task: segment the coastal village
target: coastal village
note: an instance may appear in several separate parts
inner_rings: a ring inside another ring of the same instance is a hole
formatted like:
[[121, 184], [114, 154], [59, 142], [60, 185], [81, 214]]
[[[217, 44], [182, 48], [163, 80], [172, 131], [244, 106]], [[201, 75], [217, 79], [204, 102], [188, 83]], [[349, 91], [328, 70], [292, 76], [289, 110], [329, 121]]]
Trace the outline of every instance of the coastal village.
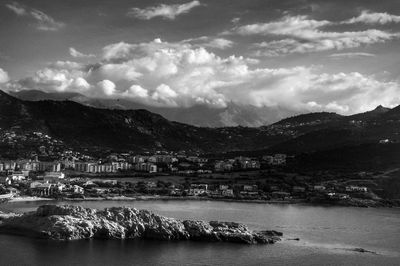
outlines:
[[[356, 206], [374, 206], [387, 205], [387, 203], [374, 193], [368, 185], [372, 182], [359, 182], [363, 178], [368, 180], [371, 173], [359, 173], [352, 177], [347, 177], [342, 180], [335, 176], [322, 179], [318, 177], [307, 176], [286, 171], [287, 162], [292, 158], [284, 154], [272, 154], [254, 158], [240, 156], [228, 159], [212, 159], [200, 156], [177, 153], [157, 152], [153, 154], [135, 155], [128, 153], [110, 154], [104, 158], [96, 159], [90, 156], [71, 151], [64, 151], [59, 154], [59, 159], [50, 161], [39, 160], [37, 154], [33, 159], [15, 160], [0, 160], [0, 200], [16, 199], [26, 197], [71, 200], [132, 199], [201, 199], [293, 203], [302, 202], [349, 205]], [[46, 154], [44, 147], [40, 152]]]

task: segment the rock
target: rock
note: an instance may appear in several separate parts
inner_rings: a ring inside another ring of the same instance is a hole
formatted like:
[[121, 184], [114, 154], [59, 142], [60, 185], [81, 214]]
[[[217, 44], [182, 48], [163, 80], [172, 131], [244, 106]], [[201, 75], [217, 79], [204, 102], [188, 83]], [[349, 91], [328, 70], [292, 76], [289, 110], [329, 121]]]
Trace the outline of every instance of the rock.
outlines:
[[8, 213], [0, 212], [0, 222], [6, 219], [13, 217], [20, 216], [19, 214], [13, 213]]
[[376, 252], [370, 251], [363, 248], [354, 248], [349, 250], [352, 251], [362, 253], [366, 253], [377, 254]]
[[281, 240], [280, 236], [284, 235], [280, 232], [267, 230], [262, 231], [254, 232], [253, 234], [257, 243], [268, 244], [272, 244], [276, 242]]
[[190, 237], [190, 239], [198, 241], [221, 241], [216, 232], [214, 231], [212, 226], [208, 223], [204, 221], [198, 221], [184, 220], [183, 223], [187, 232], [189, 233]]
[[14, 233], [31, 236], [57, 240], [71, 240], [95, 238], [108, 239], [125, 239], [140, 238], [164, 240], [184, 240], [205, 241], [214, 242], [219, 241], [252, 244], [259, 243], [263, 244], [274, 243], [279, 240], [282, 233], [274, 231], [266, 231], [252, 232], [244, 225], [239, 223], [211, 221], [211, 222], [187, 220], [183, 221], [158, 215], [146, 210], [138, 210], [134, 208], [117, 207], [100, 210], [85, 208], [79, 206], [59, 205], [42, 205], [34, 212], [24, 214], [5, 217], [0, 227], [0, 232], [7, 233]]

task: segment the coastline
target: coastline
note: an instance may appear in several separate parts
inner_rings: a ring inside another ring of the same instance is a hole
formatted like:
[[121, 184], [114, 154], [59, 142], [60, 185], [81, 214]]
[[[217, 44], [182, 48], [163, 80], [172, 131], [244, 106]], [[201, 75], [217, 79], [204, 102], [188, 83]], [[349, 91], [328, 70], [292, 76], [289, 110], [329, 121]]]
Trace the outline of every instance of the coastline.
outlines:
[[123, 196], [113, 197], [97, 197], [75, 198], [47, 198], [27, 196], [23, 196], [19, 197], [15, 197], [6, 201], [11, 203], [20, 202], [29, 202], [46, 201], [50, 202], [55, 201], [74, 202], [95, 201], [217, 201], [224, 202], [247, 203], [261, 204], [284, 205], [302, 205], [328, 207], [346, 207], [369, 208], [400, 208], [400, 206], [393, 205], [373, 204], [357, 204], [350, 202], [340, 202], [336, 203], [320, 202], [312, 202], [302, 199], [280, 200], [271, 200], [249, 199], [216, 198], [206, 197], [184, 197], [162, 196], [147, 196], [127, 197]]
[[278, 200], [271, 200], [249, 199], [218, 198], [204, 197], [183, 197], [161, 196], [149, 196], [127, 197], [120, 197], [91, 198], [80, 199], [64, 198], [63, 197], [62, 201], [150, 201], [157, 200], [164, 201], [162, 200], [181, 201], [214, 201], [231, 202], [244, 203], [267, 204], [286, 205], [299, 204], [313, 206], [322, 206], [329, 207], [327, 206], [346, 207], [373, 208], [398, 208], [399, 206], [394, 205], [374, 204], [367, 202], [362, 204], [350, 201], [336, 202], [338, 203], [330, 202], [312, 202], [302, 199]]
[[8, 202], [25, 202], [42, 201], [52, 201], [55, 199], [47, 198], [32, 196], [17, 196], [19, 197], [14, 197], [9, 199]]
[[121, 196], [123, 197], [116, 197], [94, 198], [86, 198], [82, 199], [76, 198], [62, 198], [63, 201], [150, 201], [157, 200], [164, 201], [162, 200], [181, 201], [216, 201], [231, 202], [248, 203], [269, 204], [294, 204], [307, 203], [302, 200], [293, 200], [277, 201], [263, 200], [241, 199], [218, 198], [202, 197], [182, 197], [160, 196], [145, 196], [131, 197], [127, 197]]

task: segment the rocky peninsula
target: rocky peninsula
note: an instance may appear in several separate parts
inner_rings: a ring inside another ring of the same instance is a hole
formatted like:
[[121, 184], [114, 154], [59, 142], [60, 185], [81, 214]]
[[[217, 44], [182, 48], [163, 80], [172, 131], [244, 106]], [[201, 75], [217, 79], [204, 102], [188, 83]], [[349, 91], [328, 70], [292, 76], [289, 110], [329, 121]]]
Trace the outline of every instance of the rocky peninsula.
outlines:
[[213, 242], [231, 242], [249, 244], [272, 244], [279, 240], [283, 233], [271, 230], [259, 231], [251, 231], [243, 224], [231, 222], [180, 220], [155, 214], [150, 211], [124, 207], [116, 207], [100, 210], [68, 205], [41, 205], [36, 211], [23, 214], [14, 214], [0, 215], [0, 233], [16, 234], [54, 240], [74, 240], [95, 238], [100, 239], [135, 239], [178, 240], [187, 240]]

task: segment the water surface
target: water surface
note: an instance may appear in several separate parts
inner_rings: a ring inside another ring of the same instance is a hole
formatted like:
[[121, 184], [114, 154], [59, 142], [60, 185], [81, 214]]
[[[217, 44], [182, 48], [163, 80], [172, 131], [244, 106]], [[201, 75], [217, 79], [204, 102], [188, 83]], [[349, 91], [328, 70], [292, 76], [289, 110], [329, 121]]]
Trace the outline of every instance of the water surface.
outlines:
[[[67, 202], [93, 208], [102, 208], [116, 206], [125, 206], [152, 210], [157, 213], [171, 217], [182, 219], [220, 220], [241, 222], [253, 229], [272, 229], [284, 232], [285, 240], [274, 245], [256, 245], [252, 246], [227, 243], [168, 242], [144, 240], [132, 241], [106, 241], [96, 240], [64, 242], [57, 242], [13, 236], [0, 235], [1, 265], [178, 265], [322, 265], [400, 265], [400, 209], [381, 208], [320, 207], [299, 205], [275, 205], [231, 202], [192, 201], [87, 201], [85, 202]], [[33, 210], [42, 202], [14, 202], [0, 205], [0, 209], [21, 212]], [[378, 255], [367, 253], [358, 253], [351, 250], [359, 247], [376, 252]], [[289, 238], [300, 238], [300, 241], [286, 240]]]

